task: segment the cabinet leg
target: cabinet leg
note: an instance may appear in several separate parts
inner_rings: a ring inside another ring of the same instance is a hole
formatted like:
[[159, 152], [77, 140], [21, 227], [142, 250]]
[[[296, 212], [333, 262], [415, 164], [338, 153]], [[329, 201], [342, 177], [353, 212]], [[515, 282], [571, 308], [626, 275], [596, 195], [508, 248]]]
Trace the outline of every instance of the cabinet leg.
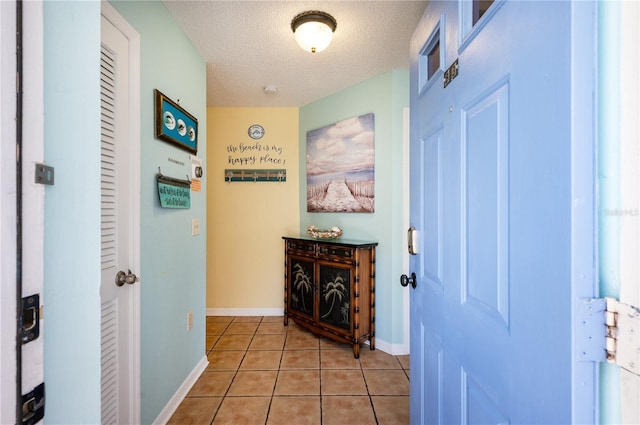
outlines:
[[370, 350], [375, 350], [375, 338], [376, 337], [372, 336], [369, 338], [370, 346]]
[[354, 358], [358, 359], [360, 354], [360, 344], [358, 343], [354, 343], [353, 346]]
[[288, 326], [288, 317], [286, 314], [284, 317], [284, 326]]

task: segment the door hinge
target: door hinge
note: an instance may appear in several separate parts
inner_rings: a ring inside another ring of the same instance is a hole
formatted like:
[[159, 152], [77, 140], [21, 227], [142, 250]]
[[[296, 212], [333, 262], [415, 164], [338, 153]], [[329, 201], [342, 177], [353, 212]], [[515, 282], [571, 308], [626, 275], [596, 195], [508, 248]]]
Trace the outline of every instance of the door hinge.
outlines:
[[29, 393], [22, 395], [22, 419], [21, 424], [28, 425], [32, 425], [37, 423], [43, 419], [45, 411], [45, 384], [41, 383], [31, 391]]
[[578, 323], [576, 329], [576, 346], [578, 358], [585, 361], [605, 362], [616, 364], [622, 368], [636, 375], [640, 375], [640, 308], [620, 302], [613, 298], [580, 300], [577, 317]]
[[605, 298], [606, 302], [605, 324], [607, 329], [606, 345], [607, 357], [607, 362], [614, 363], [628, 371], [640, 376], [640, 308], [620, 302], [612, 298]]

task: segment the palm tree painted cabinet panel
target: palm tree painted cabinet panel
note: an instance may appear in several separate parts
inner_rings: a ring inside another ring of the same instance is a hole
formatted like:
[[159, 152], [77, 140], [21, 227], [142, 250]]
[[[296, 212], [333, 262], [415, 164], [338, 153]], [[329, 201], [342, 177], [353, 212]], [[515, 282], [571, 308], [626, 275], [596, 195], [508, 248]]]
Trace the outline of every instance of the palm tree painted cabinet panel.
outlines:
[[285, 306], [284, 325], [287, 326], [290, 319], [312, 332], [340, 342], [352, 344], [355, 358], [359, 357], [361, 343], [368, 339], [371, 350], [375, 349], [375, 248], [378, 242], [351, 241], [343, 239], [326, 241], [307, 238], [283, 237], [285, 244]]

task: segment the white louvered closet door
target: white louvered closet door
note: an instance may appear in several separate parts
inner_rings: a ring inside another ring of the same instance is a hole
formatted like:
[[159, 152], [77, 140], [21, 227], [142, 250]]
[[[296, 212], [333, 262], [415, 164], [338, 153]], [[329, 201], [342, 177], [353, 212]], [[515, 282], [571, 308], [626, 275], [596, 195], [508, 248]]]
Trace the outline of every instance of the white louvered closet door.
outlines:
[[131, 214], [130, 157], [131, 133], [129, 129], [129, 40], [103, 15], [102, 20], [101, 71], [101, 266], [101, 424], [123, 424], [135, 422], [135, 404], [136, 395], [131, 393], [138, 387], [134, 381], [137, 375], [134, 346], [138, 337], [135, 328], [136, 300], [134, 284], [125, 283], [121, 286], [116, 285], [116, 276], [121, 270], [126, 274], [135, 266], [132, 253], [137, 243], [131, 239], [137, 232], [133, 231]]

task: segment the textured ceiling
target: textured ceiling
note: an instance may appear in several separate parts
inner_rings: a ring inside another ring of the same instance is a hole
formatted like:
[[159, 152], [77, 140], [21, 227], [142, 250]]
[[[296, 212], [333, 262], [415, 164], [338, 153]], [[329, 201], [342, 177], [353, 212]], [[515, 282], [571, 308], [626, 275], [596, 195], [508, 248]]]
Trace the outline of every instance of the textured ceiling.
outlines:
[[[207, 63], [207, 107], [299, 107], [396, 68], [407, 68], [409, 64], [409, 40], [426, 6], [427, 1], [213, 1], [164, 0], [165, 5]], [[289, 24], [294, 16], [306, 10], [323, 10], [336, 18], [337, 26], [332, 44], [324, 51], [313, 54], [302, 50], [296, 43]], [[262, 90], [267, 85], [277, 86], [277, 94], [267, 94]]]

